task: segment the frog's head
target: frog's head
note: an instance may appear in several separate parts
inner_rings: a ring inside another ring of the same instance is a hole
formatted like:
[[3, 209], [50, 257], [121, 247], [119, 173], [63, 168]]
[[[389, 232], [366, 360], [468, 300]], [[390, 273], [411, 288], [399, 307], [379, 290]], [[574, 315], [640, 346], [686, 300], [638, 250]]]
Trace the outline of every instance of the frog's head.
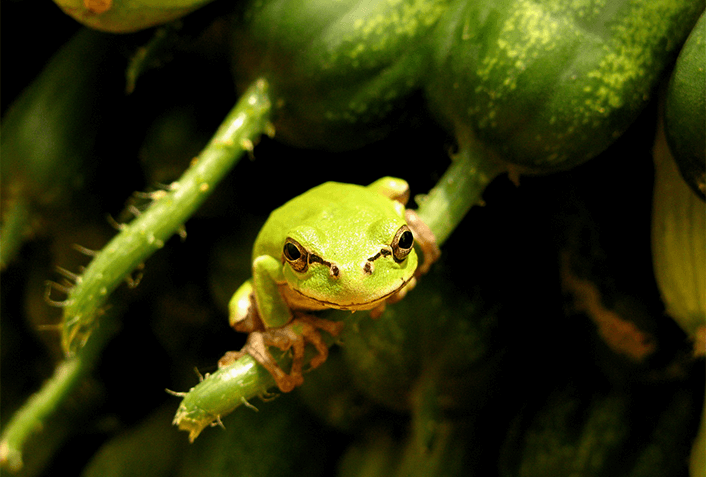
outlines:
[[290, 289], [308, 299], [316, 301], [319, 305], [332, 308], [355, 310], [372, 309], [402, 289], [413, 279], [418, 261], [414, 246], [413, 233], [400, 217], [389, 217], [368, 223], [352, 219], [340, 224], [328, 223], [325, 228], [303, 225], [290, 230], [282, 248], [284, 275]]

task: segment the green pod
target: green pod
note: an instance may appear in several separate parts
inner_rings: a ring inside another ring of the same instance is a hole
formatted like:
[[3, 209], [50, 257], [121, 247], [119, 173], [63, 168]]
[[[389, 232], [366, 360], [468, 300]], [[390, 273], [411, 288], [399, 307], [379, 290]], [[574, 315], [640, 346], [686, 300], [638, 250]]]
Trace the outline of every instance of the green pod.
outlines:
[[651, 235], [652, 260], [655, 277], [666, 312], [697, 343], [706, 326], [706, 238], [706, 205], [686, 184], [680, 175], [676, 162], [671, 154], [665, 138], [664, 128], [660, 125], [654, 147], [655, 181], [653, 196]]
[[[121, 92], [120, 83], [122, 79], [119, 66], [109, 68], [110, 52], [111, 36], [85, 29], [77, 34], [57, 52], [43, 71], [12, 105], [3, 119], [0, 149], [2, 156], [2, 183], [5, 192], [21, 195], [40, 205], [62, 204], [69, 194], [82, 185], [84, 176], [83, 170], [88, 164], [104, 111], [99, 110], [110, 105], [98, 103], [113, 87], [115, 92]], [[120, 96], [113, 93], [114, 100]]]
[[706, 200], [706, 14], [702, 14], [680, 53], [669, 84], [665, 106], [665, 128], [668, 142], [683, 178], [702, 200]]
[[122, 93], [121, 61], [116, 61], [113, 37], [86, 29], [78, 33], [54, 55], [40, 75], [28, 86], [11, 106], [3, 118], [0, 142], [2, 189], [4, 203], [2, 245], [2, 262], [8, 261], [26, 229], [38, 211], [47, 213], [59, 210], [68, 205], [74, 193], [83, 187], [95, 164], [93, 149], [101, 126]]
[[262, 75], [270, 82], [275, 105], [279, 107], [275, 121], [278, 139], [299, 146], [332, 150], [352, 149], [382, 138], [394, 128], [410, 95], [420, 88], [421, 75], [428, 67], [426, 40], [439, 17], [447, 8], [448, 0], [363, 1], [359, 0], [253, 0], [236, 24], [233, 56], [235, 69], [241, 89]]
[[521, 172], [547, 172], [569, 168], [597, 155], [626, 130], [646, 104], [664, 69], [688, 34], [704, 7], [703, 0], [624, 0], [609, 2], [546, 0], [457, 0], [442, 18], [434, 34], [433, 66], [426, 87], [431, 107], [455, 134], [462, 149], [465, 142], [480, 142], [503, 161]]
[[501, 451], [499, 463], [501, 477], [563, 476], [580, 475], [584, 477], [614, 475], [634, 477], [659, 477], [669, 475], [685, 475], [688, 463], [688, 457], [698, 418], [701, 393], [695, 385], [638, 387], [631, 390], [590, 388], [589, 380], [581, 385], [569, 384], [556, 390], [535, 409], [529, 406], [513, 424]]
[[67, 14], [84, 25], [97, 30], [115, 33], [129, 33], [155, 26], [177, 19], [197, 9], [210, 2], [210, 0], [74, 0], [54, 0], [57, 5]]

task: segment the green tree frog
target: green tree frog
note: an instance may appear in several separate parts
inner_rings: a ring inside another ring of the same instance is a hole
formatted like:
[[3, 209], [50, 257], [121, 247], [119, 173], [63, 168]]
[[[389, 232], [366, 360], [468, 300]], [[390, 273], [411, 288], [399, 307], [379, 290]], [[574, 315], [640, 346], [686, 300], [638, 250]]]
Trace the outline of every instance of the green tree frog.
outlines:
[[[271, 373], [281, 391], [286, 392], [303, 383], [302, 369], [306, 342], [312, 344], [319, 353], [309, 362], [312, 369], [327, 360], [328, 348], [320, 334], [321, 329], [334, 336], [339, 334], [344, 324], [315, 316], [311, 312], [330, 308], [346, 310], [371, 310], [371, 316], [378, 317], [387, 303], [398, 301], [414, 286], [416, 277], [426, 272], [440, 254], [432, 233], [413, 211], [404, 208], [409, 196], [409, 185], [403, 180], [386, 176], [367, 186], [330, 182], [318, 186], [291, 200], [271, 213], [256, 239], [253, 251], [252, 277], [235, 292], [229, 304], [230, 325], [237, 331], [250, 333], [242, 350], [227, 352], [219, 362], [219, 366], [226, 366], [247, 353]], [[268, 346], [292, 351], [292, 364], [289, 374], [285, 373], [270, 354]], [[424, 255], [424, 261], [420, 266], [414, 247], [415, 239]]]

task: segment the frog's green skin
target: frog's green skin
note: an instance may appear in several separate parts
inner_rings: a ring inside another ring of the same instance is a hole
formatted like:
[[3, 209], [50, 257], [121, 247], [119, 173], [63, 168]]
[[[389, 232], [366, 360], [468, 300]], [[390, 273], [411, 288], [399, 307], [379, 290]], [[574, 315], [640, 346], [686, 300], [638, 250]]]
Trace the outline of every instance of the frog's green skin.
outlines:
[[[399, 300], [414, 284], [418, 263], [411, 227], [417, 229], [419, 220], [406, 220], [411, 214], [404, 206], [410, 194], [406, 181], [385, 177], [367, 186], [329, 182], [316, 187], [293, 199], [272, 213], [256, 238], [253, 253], [253, 278], [238, 289], [230, 303], [230, 323], [236, 330], [251, 333], [245, 346], [240, 352], [227, 354], [219, 363], [223, 367], [247, 352], [271, 372], [281, 390], [285, 392], [302, 383], [301, 363], [305, 341], [311, 342], [320, 353], [310, 364], [315, 367], [324, 362], [328, 351], [317, 330], [323, 329], [335, 336], [343, 324], [314, 317], [307, 312], [331, 308], [349, 310], [380, 310], [386, 302]], [[292, 369], [289, 376], [278, 368], [265, 346], [294, 350]], [[422, 242], [429, 242], [429, 231], [415, 231]], [[431, 260], [439, 250], [432, 246]], [[425, 258], [424, 269], [429, 266]]]

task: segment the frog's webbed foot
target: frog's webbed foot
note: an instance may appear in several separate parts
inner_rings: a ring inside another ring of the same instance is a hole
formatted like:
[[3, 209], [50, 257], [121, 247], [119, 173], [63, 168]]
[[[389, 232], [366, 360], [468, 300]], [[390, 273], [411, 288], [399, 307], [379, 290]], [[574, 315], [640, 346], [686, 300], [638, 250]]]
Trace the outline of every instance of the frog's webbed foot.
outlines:
[[[311, 368], [315, 368], [325, 362], [328, 356], [328, 347], [321, 337], [320, 330], [324, 330], [333, 336], [338, 336], [344, 324], [307, 315], [301, 315], [282, 327], [268, 329], [261, 331], [254, 331], [249, 334], [245, 345], [240, 351], [227, 353], [219, 361], [219, 367], [226, 366], [246, 354], [250, 355], [272, 375], [277, 385], [282, 392], [288, 392], [303, 383], [303, 371], [305, 347], [307, 342], [313, 345], [319, 353], [310, 362]], [[268, 350], [268, 346], [273, 346], [285, 351], [292, 349], [292, 362], [289, 374], [285, 373]]]

